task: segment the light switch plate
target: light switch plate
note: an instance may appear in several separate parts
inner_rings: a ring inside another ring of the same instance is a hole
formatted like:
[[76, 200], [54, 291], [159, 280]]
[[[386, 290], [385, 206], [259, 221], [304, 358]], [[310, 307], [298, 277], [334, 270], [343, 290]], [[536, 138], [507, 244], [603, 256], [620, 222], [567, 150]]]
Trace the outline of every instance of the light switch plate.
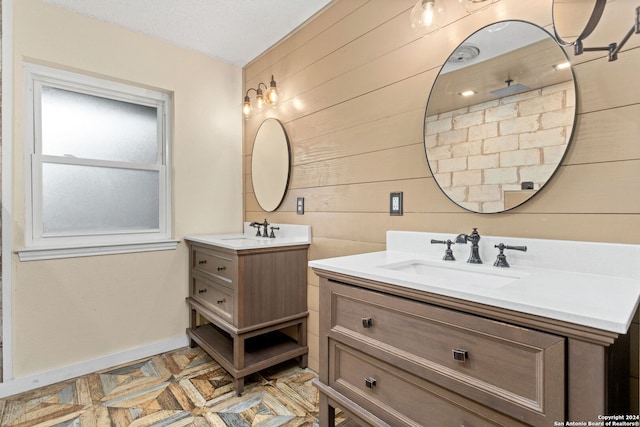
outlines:
[[297, 200], [297, 206], [296, 210], [298, 215], [303, 215], [304, 213], [304, 198], [302, 197], [298, 197]]
[[389, 211], [390, 215], [394, 215], [399, 216], [403, 215], [403, 192], [390, 192], [390, 209]]

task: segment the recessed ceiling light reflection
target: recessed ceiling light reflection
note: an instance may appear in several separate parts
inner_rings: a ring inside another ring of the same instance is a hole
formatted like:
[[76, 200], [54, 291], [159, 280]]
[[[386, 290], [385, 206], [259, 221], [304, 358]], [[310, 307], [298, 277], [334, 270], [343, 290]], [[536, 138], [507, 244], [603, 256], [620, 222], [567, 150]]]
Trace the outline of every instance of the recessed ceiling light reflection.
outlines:
[[571, 65], [569, 61], [562, 63], [554, 65], [553, 68], [556, 70], [561, 70], [565, 69], [570, 68]]
[[476, 92], [472, 90], [467, 90], [465, 91], [461, 92], [458, 94], [464, 97], [467, 97], [475, 95], [478, 92]]

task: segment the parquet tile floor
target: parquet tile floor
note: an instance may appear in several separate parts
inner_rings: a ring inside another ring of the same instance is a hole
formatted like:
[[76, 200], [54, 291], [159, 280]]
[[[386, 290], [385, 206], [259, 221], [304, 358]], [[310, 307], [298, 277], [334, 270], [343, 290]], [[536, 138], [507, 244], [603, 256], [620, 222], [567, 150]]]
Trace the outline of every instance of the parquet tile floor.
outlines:
[[[13, 396], [0, 400], [0, 426], [5, 427], [186, 427], [278, 427], [317, 426], [318, 391], [310, 382], [317, 376], [312, 370], [299, 368], [294, 362], [283, 364], [250, 376], [245, 381], [245, 391], [239, 398], [233, 390], [232, 377], [199, 348], [184, 348]], [[343, 416], [339, 416], [337, 424], [343, 427], [354, 425]]]

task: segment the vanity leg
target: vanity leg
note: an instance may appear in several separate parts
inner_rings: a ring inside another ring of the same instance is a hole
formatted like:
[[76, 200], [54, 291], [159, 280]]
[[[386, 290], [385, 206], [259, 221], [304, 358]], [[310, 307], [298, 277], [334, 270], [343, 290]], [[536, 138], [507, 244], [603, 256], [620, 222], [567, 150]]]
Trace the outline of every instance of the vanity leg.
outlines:
[[299, 357], [299, 367], [303, 369], [307, 368], [308, 364], [308, 358], [307, 354], [305, 354]]
[[234, 388], [236, 391], [238, 397], [240, 397], [242, 394], [244, 390], [244, 377], [242, 378], [234, 378]]
[[319, 427], [335, 427], [335, 408], [329, 405], [328, 398], [322, 393], [320, 393], [319, 398]]
[[[297, 341], [300, 346], [307, 346], [307, 318], [305, 318], [298, 324], [297, 333]], [[299, 364], [300, 368], [306, 368], [308, 364], [308, 353], [306, 353], [299, 357]]]
[[[195, 309], [191, 309], [190, 312], [190, 327], [193, 331], [197, 326], [197, 313]], [[192, 339], [190, 339], [190, 348], [194, 348], [197, 346], [196, 342]]]
[[[234, 367], [238, 370], [244, 369], [245, 361], [244, 357], [245, 355], [245, 337], [241, 336], [233, 336], [233, 361]], [[234, 387], [239, 397], [242, 394], [244, 389], [244, 378], [234, 378]]]

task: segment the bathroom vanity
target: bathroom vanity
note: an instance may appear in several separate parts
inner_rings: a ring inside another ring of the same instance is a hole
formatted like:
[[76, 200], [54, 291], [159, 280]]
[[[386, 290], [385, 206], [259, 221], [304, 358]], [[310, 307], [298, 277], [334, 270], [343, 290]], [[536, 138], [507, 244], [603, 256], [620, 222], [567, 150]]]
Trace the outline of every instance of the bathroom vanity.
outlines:
[[307, 251], [310, 241], [310, 226], [278, 225], [275, 238], [255, 237], [255, 232], [246, 222], [244, 234], [201, 235], [184, 237], [189, 244], [189, 295], [187, 302], [191, 308], [190, 325], [187, 331], [193, 345], [198, 344], [214, 359], [233, 376], [235, 389], [238, 394], [243, 393], [245, 376], [293, 358], [298, 358], [301, 366], [306, 367], [308, 350], [307, 341], [307, 300], [306, 295]]
[[[388, 231], [386, 251], [309, 262], [320, 281], [320, 376], [316, 384], [320, 392], [320, 426], [334, 425], [335, 407], [373, 426], [435, 425], [440, 426], [552, 426], [565, 421], [599, 421], [599, 415], [626, 414], [629, 407], [629, 348], [627, 332], [640, 298], [639, 250], [638, 246], [491, 237], [482, 237], [479, 248], [484, 264], [472, 265], [465, 262], [470, 248], [466, 245], [454, 245], [455, 261], [443, 261], [444, 247], [429, 242], [454, 238], [450, 235]], [[492, 267], [499, 243], [528, 246], [528, 252], [506, 252], [511, 268]]]

